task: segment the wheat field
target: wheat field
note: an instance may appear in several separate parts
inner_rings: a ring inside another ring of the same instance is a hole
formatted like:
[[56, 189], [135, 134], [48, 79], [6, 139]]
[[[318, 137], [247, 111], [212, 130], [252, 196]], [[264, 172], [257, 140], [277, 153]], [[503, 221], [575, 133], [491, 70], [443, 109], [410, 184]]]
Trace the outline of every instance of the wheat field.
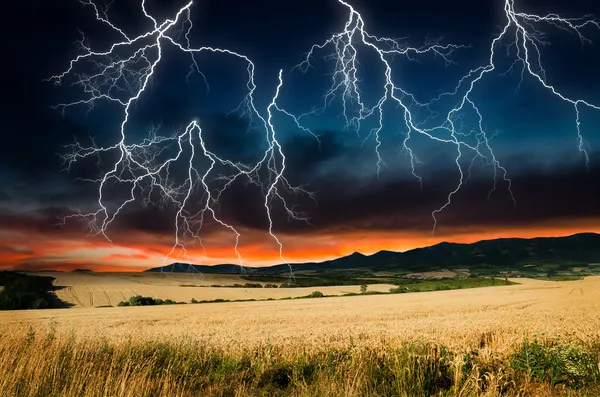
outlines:
[[[598, 396], [600, 390], [600, 277], [589, 277], [583, 280], [558, 282], [518, 279], [519, 285], [404, 294], [336, 297], [314, 299], [216, 303], [161, 306], [54, 309], [0, 312], [0, 395], [10, 397], [65, 397], [270, 396], [455, 396]], [[193, 289], [174, 286], [182, 280], [175, 278], [162, 280], [166, 288]], [[255, 289], [246, 293], [259, 293], [267, 289]]]
[[[495, 340], [496, 348], [506, 348], [526, 336], [539, 335], [587, 340], [600, 339], [600, 277], [588, 277], [583, 280], [558, 282], [523, 279], [516, 279], [518, 285], [406, 294], [339, 297], [302, 300], [215, 303], [197, 305], [56, 309], [4, 312], [0, 313], [0, 330], [26, 330], [32, 326], [38, 329], [54, 328], [58, 331], [73, 333], [78, 337], [89, 338], [103, 337], [118, 341], [134, 337], [138, 340], [181, 338], [206, 342], [228, 349], [248, 348], [267, 342], [295, 351], [304, 349], [346, 345], [350, 342], [369, 345], [392, 341], [419, 340], [438, 343], [455, 348], [465, 348], [479, 343], [483, 334]], [[316, 288], [264, 289], [240, 291], [253, 298], [259, 298], [266, 292], [303, 295]], [[164, 287], [199, 292], [222, 293], [223, 288]], [[358, 287], [329, 287], [343, 291]], [[152, 295], [168, 298], [173, 296], [161, 296], [158, 292]], [[318, 289], [324, 292], [329, 290], [324, 287]]]
[[[228, 288], [223, 286], [249, 283], [237, 275], [204, 274], [162, 273], [111, 273], [77, 272], [64, 273], [60, 272], [44, 272], [36, 275], [55, 277], [53, 284], [59, 289], [55, 292], [58, 298], [77, 308], [107, 306], [116, 306], [119, 302], [124, 301], [135, 295], [150, 296], [154, 298], [169, 299], [176, 301], [190, 302], [192, 298], [199, 300], [207, 300], [222, 299], [229, 300], [266, 299], [270, 298], [275, 299], [304, 296], [311, 293], [315, 288]], [[360, 286], [327, 286], [318, 289], [326, 295], [340, 295], [360, 292]], [[368, 287], [373, 291], [387, 292], [394, 285], [382, 284], [374, 284]], [[215, 285], [222, 287], [209, 287]]]

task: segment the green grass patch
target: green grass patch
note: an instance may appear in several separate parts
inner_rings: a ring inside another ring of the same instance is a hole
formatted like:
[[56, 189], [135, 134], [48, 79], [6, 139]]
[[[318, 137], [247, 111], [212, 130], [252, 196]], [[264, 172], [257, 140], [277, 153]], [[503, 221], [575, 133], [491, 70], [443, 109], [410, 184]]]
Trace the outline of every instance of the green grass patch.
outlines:
[[583, 276], [571, 275], [553, 275], [555, 276], [540, 277], [539, 279], [551, 281], [574, 281], [583, 280], [584, 278]]
[[533, 341], [525, 340], [517, 351], [510, 356], [509, 361], [510, 367], [516, 370], [518, 377], [525, 378], [529, 381], [534, 381], [548, 383], [554, 386], [561, 384], [571, 388], [578, 389], [589, 385], [600, 384], [600, 357], [597, 351], [586, 351], [582, 346], [572, 343], [547, 346], [534, 339]]
[[479, 277], [477, 278], [451, 279], [425, 280], [399, 279], [394, 282], [399, 287], [391, 288], [390, 293], [395, 294], [399, 293], [420, 292], [436, 291], [460, 289], [485, 287], [518, 284], [507, 279], [496, 278]]

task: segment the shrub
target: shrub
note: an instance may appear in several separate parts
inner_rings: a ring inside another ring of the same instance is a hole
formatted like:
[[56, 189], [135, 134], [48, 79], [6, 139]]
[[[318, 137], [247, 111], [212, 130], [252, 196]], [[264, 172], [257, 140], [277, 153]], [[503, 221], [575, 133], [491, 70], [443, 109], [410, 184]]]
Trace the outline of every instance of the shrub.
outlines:
[[368, 286], [366, 284], [362, 284], [360, 287], [360, 290], [362, 294], [365, 294], [367, 291]]
[[573, 388], [579, 388], [583, 386], [600, 382], [600, 370], [598, 366], [599, 357], [597, 353], [586, 352], [582, 347], [574, 344], [569, 344], [552, 347], [542, 345], [536, 339], [532, 342], [525, 340], [518, 351], [511, 355], [509, 361], [512, 368], [525, 377], [542, 382], [549, 382], [552, 386], [563, 384]]
[[31, 276], [12, 272], [0, 272], [0, 285], [4, 285], [3, 289], [0, 293], [0, 310], [42, 309], [56, 307], [53, 297], [49, 291], [53, 290], [52, 277]]
[[146, 297], [138, 295], [139, 296], [134, 296], [130, 297], [129, 302], [131, 306], [139, 306], [154, 305], [161, 304], [163, 300], [156, 300], [151, 297]]
[[[170, 299], [163, 300], [158, 298], [146, 297], [138, 295], [130, 297], [128, 301], [123, 301], [118, 303], [118, 306], [143, 306], [164, 305], [181, 304], [185, 304], [185, 302], [177, 302]], [[200, 303], [193, 298], [194, 303]]]
[[261, 288], [263, 287], [262, 284], [258, 283], [247, 283], [242, 286], [245, 288]]
[[307, 296], [307, 298], [319, 298], [324, 297], [323, 293], [319, 291], [313, 291], [312, 293]]

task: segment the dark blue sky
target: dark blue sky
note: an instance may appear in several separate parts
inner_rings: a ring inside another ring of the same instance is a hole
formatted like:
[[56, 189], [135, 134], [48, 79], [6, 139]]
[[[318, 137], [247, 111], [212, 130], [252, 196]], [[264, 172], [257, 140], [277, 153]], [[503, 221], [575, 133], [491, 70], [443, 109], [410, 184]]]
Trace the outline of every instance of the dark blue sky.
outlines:
[[[95, 162], [79, 164], [72, 174], [61, 172], [60, 152], [75, 139], [88, 144], [91, 136], [99, 146], [116, 144], [123, 112], [116, 106], [100, 103], [91, 111], [81, 106], [66, 109], [64, 116], [49, 105], [81, 98], [81, 90], [65, 85], [58, 87], [42, 80], [61, 72], [78, 53], [76, 42], [83, 32], [93, 48], [104, 49], [119, 37], [94, 19], [93, 9], [75, 1], [48, 2], [36, 1], [11, 3], [6, 13], [23, 22], [2, 33], [8, 40], [2, 67], [5, 78], [2, 100], [3, 143], [0, 147], [0, 212], [14, 223], [26, 218], [40, 233], [52, 233], [52, 221], [71, 207], [93, 208], [97, 193], [94, 186], [77, 181], [75, 176], [98, 176]], [[591, 158], [589, 171], [578, 148], [574, 107], [554, 97], [529, 75], [519, 87], [520, 71], [502, 76], [514, 60], [515, 48], [497, 47], [497, 72], [487, 74], [471, 95], [484, 117], [484, 126], [494, 152], [511, 177], [518, 206], [514, 208], [505, 183], [499, 183], [497, 194], [488, 202], [486, 196], [493, 183], [491, 167], [476, 162], [472, 169], [473, 177], [440, 218], [443, 224], [454, 226], [502, 227], [558, 222], [583, 222], [582, 230], [598, 223], [598, 159], [600, 112], [581, 106], [581, 129]], [[410, 171], [410, 163], [401, 146], [406, 132], [401, 113], [393, 106], [386, 106], [381, 152], [386, 165], [378, 178], [374, 138], [364, 140], [373, 121], [366, 121], [360, 135], [344, 129], [339, 100], [321, 115], [304, 119], [306, 126], [321, 135], [321, 145], [285, 118], [276, 118], [278, 134], [288, 158], [288, 178], [314, 192], [319, 205], [300, 197], [296, 203], [310, 214], [312, 226], [288, 221], [278, 213], [275, 229], [285, 233], [301, 233], [348, 228], [365, 232], [390, 229], [423, 231], [431, 228], [430, 212], [443, 204], [459, 178], [454, 162], [457, 149], [415, 136], [410, 142], [419, 162], [416, 172], [424, 178], [422, 191]], [[284, 83], [278, 104], [297, 115], [322, 104], [322, 97], [329, 87], [333, 63], [318, 57], [332, 53], [332, 47], [315, 54], [314, 67], [305, 74], [292, 70], [311, 46], [344, 29], [349, 10], [335, 0], [283, 1], [199, 1], [191, 8], [194, 27], [190, 35], [193, 45], [226, 48], [247, 55], [256, 65], [256, 105], [263, 114], [276, 89], [278, 69], [284, 69]], [[394, 82], [424, 103], [452, 88], [468, 70], [487, 63], [491, 41], [505, 25], [504, 1], [426, 0], [411, 2], [360, 0], [350, 2], [361, 14], [371, 35], [406, 38], [405, 43], [419, 47], [428, 38], [440, 38], [440, 42], [471, 46], [454, 52], [452, 65], [430, 55], [417, 56], [415, 62], [399, 58], [393, 61]], [[202, 119], [208, 145], [218, 154], [240, 161], [254, 161], [264, 148], [262, 133], [246, 120], [224, 115], [237, 107], [245, 94], [245, 63], [224, 55], [203, 55], [197, 59], [211, 89], [197, 73], [186, 81], [190, 60], [165, 46], [164, 60], [157, 69], [150, 87], [134, 108], [128, 130], [128, 142], [142, 141], [151, 125], [160, 125], [160, 134], [184, 127], [192, 119]], [[547, 24], [541, 26], [549, 45], [542, 48], [541, 56], [548, 82], [568, 97], [600, 104], [600, 50], [589, 44], [582, 45], [577, 36]], [[260, 205], [260, 197], [237, 186], [231, 196], [224, 196], [224, 217], [253, 230], [264, 230], [265, 218], [253, 215], [253, 205]], [[592, 1], [522, 0], [515, 4], [518, 11], [539, 14], [556, 13], [571, 17], [592, 14], [600, 16], [600, 3]], [[383, 69], [372, 50], [361, 48], [359, 76], [363, 98], [372, 105], [383, 95]], [[109, 10], [109, 19], [133, 37], [151, 28], [135, 2], [116, 0]], [[149, 215], [146, 210], [134, 213], [120, 227], [167, 233], [171, 223], [150, 225], [135, 220]], [[169, 17], [182, 2], [148, 1], [148, 11], [159, 20]], [[462, 120], [466, 132], [478, 125], [475, 112], [465, 111]], [[600, 42], [600, 29], [585, 28], [581, 31], [594, 42]], [[440, 102], [438, 110], [446, 110], [457, 101], [456, 96]], [[467, 169], [471, 156], [465, 156], [462, 165]]]

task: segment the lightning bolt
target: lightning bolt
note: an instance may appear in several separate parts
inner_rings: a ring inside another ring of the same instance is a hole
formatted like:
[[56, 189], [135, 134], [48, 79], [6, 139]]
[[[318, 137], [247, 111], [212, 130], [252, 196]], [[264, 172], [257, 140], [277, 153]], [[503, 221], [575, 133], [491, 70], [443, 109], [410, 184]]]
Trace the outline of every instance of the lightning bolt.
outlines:
[[[296, 118], [276, 103], [283, 80], [280, 73], [276, 93], [264, 117], [255, 106], [255, 64], [245, 55], [226, 49], [205, 46], [193, 47], [189, 35], [193, 25], [190, 11], [191, 1], [179, 9], [173, 18], [160, 22], [149, 14], [143, 0], [141, 6], [144, 16], [152, 22], [153, 29], [132, 38], [109, 21], [106, 10], [102, 11], [91, 0], [82, 3], [93, 8], [97, 19], [118, 33], [124, 39], [113, 44], [105, 51], [96, 51], [87, 46], [83, 38], [79, 43], [84, 52], [71, 60], [68, 69], [48, 80], [60, 84], [70, 77], [72, 84], [81, 87], [86, 95], [83, 99], [53, 106], [63, 111], [67, 108], [84, 104], [92, 107], [101, 99], [117, 104], [123, 111], [119, 142], [108, 147], [84, 146], [77, 142], [67, 146], [69, 152], [63, 156], [66, 171], [78, 161], [108, 153], [117, 153], [118, 157], [111, 169], [100, 178], [86, 180], [98, 184], [98, 210], [91, 212], [75, 212], [65, 217], [62, 223], [74, 218], [82, 218], [88, 221], [91, 235], [101, 235], [112, 243], [107, 231], [112, 223], [126, 207], [138, 201], [145, 205], [154, 203], [152, 195], [160, 194], [159, 205], [173, 204], [177, 210], [174, 222], [174, 244], [164, 259], [163, 264], [180, 249], [190, 265], [191, 260], [186, 249], [186, 241], [198, 242], [204, 248], [200, 234], [206, 215], [218, 224], [235, 235], [234, 252], [242, 269], [245, 265], [239, 249], [241, 234], [235, 227], [219, 217], [217, 208], [220, 196], [238, 180], [261, 187], [264, 192], [264, 206], [269, 225], [268, 233], [278, 246], [280, 259], [288, 264], [283, 254], [283, 244], [273, 231], [273, 204], [280, 202], [291, 219], [308, 221], [306, 215], [295, 211], [286, 201], [284, 193], [313, 195], [300, 187], [292, 186], [284, 175], [286, 157], [277, 138], [273, 117], [274, 111]], [[189, 55], [192, 63], [190, 70], [201, 74], [196, 58], [207, 52], [216, 53], [235, 58], [247, 65], [247, 94], [238, 108], [245, 115], [258, 121], [264, 130], [264, 138], [268, 145], [260, 160], [254, 164], [242, 164], [218, 156], [207, 147], [199, 120], [193, 120], [181, 131], [169, 136], [158, 136], [155, 128], [141, 143], [129, 142], [127, 128], [133, 106], [145, 93], [158, 65], [163, 59], [164, 49], [167, 44]], [[104, 193], [115, 184], [130, 186], [129, 195], [118, 203], [115, 209], [110, 209]], [[173, 165], [187, 159], [187, 179], [178, 182], [171, 172]], [[203, 205], [199, 211], [194, 211], [192, 196], [199, 190], [203, 193]], [[202, 158], [209, 165], [201, 172], [196, 165]], [[85, 73], [87, 63], [93, 66], [94, 73]], [[163, 158], [174, 147], [176, 151], [171, 157]], [[215, 174], [217, 167], [221, 167], [221, 173]], [[313, 132], [299, 125], [304, 131]]]
[[[456, 50], [465, 49], [470, 46], [451, 44], [443, 44], [438, 40], [433, 40], [420, 47], [409, 46], [401, 40], [373, 35], [366, 30], [364, 19], [358, 11], [344, 0], [338, 0], [350, 13], [342, 31], [334, 34], [320, 44], [313, 45], [304, 58], [295, 68], [306, 74], [313, 65], [316, 52], [332, 47], [333, 51], [324, 58], [335, 61], [331, 87], [323, 94], [323, 106], [301, 115], [299, 119], [324, 112], [336, 98], [341, 100], [346, 128], [359, 131], [363, 122], [370, 118], [376, 118], [377, 127], [370, 129], [365, 140], [373, 136], [375, 141], [376, 165], [378, 176], [385, 165], [380, 150], [382, 143], [380, 133], [384, 126], [384, 104], [391, 102], [403, 110], [402, 120], [389, 121], [393, 125], [398, 122], [406, 133], [401, 145], [408, 155], [412, 173], [422, 187], [423, 179], [416, 173], [416, 166], [419, 162], [414, 149], [409, 145], [413, 132], [439, 143], [454, 146], [456, 151], [455, 163], [460, 176], [456, 187], [448, 194], [446, 202], [431, 213], [433, 220], [432, 237], [436, 229], [438, 221], [436, 216], [451, 204], [452, 198], [461, 188], [466, 180], [461, 161], [466, 151], [473, 153], [468, 170], [469, 176], [475, 159], [481, 158], [493, 167], [493, 186], [489, 192], [488, 200], [497, 188], [499, 174], [506, 183], [514, 205], [516, 202], [507, 169], [499, 163], [490, 143], [491, 139], [484, 127], [484, 117], [472, 96], [487, 75], [496, 71], [497, 48], [507, 41], [507, 53], [510, 57], [511, 46], [515, 49], [514, 60], [509, 69], [500, 74], [506, 74], [521, 66], [519, 88], [526, 74], [532, 77], [555, 96], [574, 107], [578, 148], [589, 168], [588, 145], [581, 134], [579, 106], [585, 106], [599, 110], [599, 106], [583, 100], [569, 97], [547, 82], [545, 69], [542, 64], [540, 47], [547, 44], [538, 25], [547, 24], [577, 35], [583, 45], [592, 41], [582, 33], [585, 27], [600, 29], [600, 24], [590, 15], [578, 18], [565, 18], [556, 14], [540, 15], [516, 12], [514, 0], [504, 0], [506, 23], [498, 35], [494, 37], [489, 48], [488, 63], [470, 70], [460, 78], [454, 90], [450, 92], [445, 92], [428, 101], [418, 101], [414, 95], [397, 83], [391, 63], [396, 55], [412, 60], [423, 54], [434, 54], [448, 64], [456, 64], [451, 57]], [[363, 54], [367, 50], [375, 54], [383, 67], [384, 82], [381, 97], [369, 106], [361, 95], [359, 71], [359, 60]], [[475, 113], [477, 120], [477, 130], [462, 133], [457, 124], [469, 109]], [[440, 117], [431, 108], [433, 104], [438, 103], [443, 99], [451, 103], [440, 122], [426, 128], [427, 123]], [[418, 121], [417, 112], [424, 109], [430, 113], [422, 121]], [[466, 138], [474, 134], [477, 144], [469, 143]]]
[[[392, 65], [397, 56], [416, 62], [422, 56], [433, 55], [446, 64], [458, 66], [452, 57], [456, 51], [469, 49], [468, 45], [444, 44], [439, 40], [430, 40], [420, 46], [410, 46], [404, 40], [377, 36], [368, 31], [362, 15], [345, 0], [336, 1], [349, 12], [342, 30], [312, 47], [294, 69], [306, 74], [313, 67], [318, 51], [331, 51], [324, 57], [334, 63], [330, 87], [324, 92], [322, 105], [312, 111], [296, 115], [282, 106], [280, 94], [283, 83], [283, 70], [279, 71], [277, 88], [264, 114], [255, 106], [255, 64], [245, 55], [228, 49], [193, 45], [190, 35], [192, 30], [191, 1], [179, 9], [173, 17], [161, 21], [151, 15], [142, 0], [141, 11], [152, 27], [143, 34], [132, 36], [113, 24], [107, 16], [108, 7], [101, 9], [91, 0], [81, 1], [95, 12], [96, 19], [115, 32], [121, 38], [103, 51], [92, 50], [83, 36], [79, 43], [82, 53], [71, 60], [63, 72], [48, 79], [59, 85], [68, 80], [84, 92], [83, 99], [54, 106], [62, 111], [73, 106], [86, 105], [91, 110], [98, 101], [107, 101], [118, 106], [123, 113], [118, 142], [110, 146], [84, 146], [77, 142], [67, 146], [68, 151], [63, 157], [67, 171], [78, 161], [111, 153], [119, 157], [101, 178], [87, 180], [98, 184], [98, 210], [91, 212], [75, 212], [65, 217], [63, 223], [73, 218], [87, 219], [92, 235], [101, 235], [111, 242], [108, 228], [125, 208], [137, 202], [143, 205], [173, 205], [176, 209], [174, 243], [164, 261], [180, 250], [191, 265], [186, 246], [189, 240], [202, 245], [201, 231], [206, 216], [235, 235], [234, 252], [241, 267], [245, 264], [239, 249], [242, 232], [218, 216], [219, 199], [237, 180], [262, 188], [269, 235], [278, 247], [280, 260], [289, 264], [284, 257], [283, 244], [274, 232], [273, 206], [278, 202], [291, 219], [309, 222], [306, 214], [295, 211], [285, 198], [287, 194], [305, 194], [314, 199], [313, 195], [301, 187], [292, 186], [285, 176], [286, 160], [282, 145], [277, 139], [275, 115], [291, 118], [298, 129], [319, 139], [305, 124], [304, 119], [324, 113], [336, 100], [341, 102], [345, 128], [364, 135], [364, 125], [374, 120], [375, 126], [367, 129], [363, 142], [373, 138], [378, 177], [386, 165], [381, 150], [384, 143], [380, 132], [388, 125], [405, 132], [401, 145], [409, 160], [412, 174], [422, 188], [424, 180], [417, 171], [419, 160], [411, 141], [416, 134], [453, 149], [459, 179], [442, 204], [431, 212], [433, 220], [432, 236], [438, 224], [437, 215], [452, 204], [452, 199], [467, 181], [475, 160], [480, 159], [493, 168], [493, 184], [487, 199], [495, 192], [500, 178], [506, 184], [512, 200], [516, 204], [507, 170], [495, 156], [484, 121], [484, 115], [473, 96], [488, 76], [518, 71], [522, 80], [531, 77], [555, 96], [573, 108], [578, 146], [589, 168], [588, 144], [581, 133], [580, 108], [585, 107], [600, 110], [600, 106], [578, 98], [571, 98], [549, 83], [542, 62], [541, 47], [547, 44], [541, 26], [551, 26], [575, 34], [583, 45], [592, 42], [583, 34], [586, 28], [600, 29], [600, 25], [590, 16], [567, 18], [554, 14], [540, 15], [517, 12], [514, 0], [504, 0], [506, 23], [490, 43], [488, 62], [466, 72], [457, 82], [454, 89], [427, 100], [420, 100], [400, 84], [402, 76]], [[155, 127], [142, 142], [133, 142], [127, 132], [132, 108], [145, 93], [168, 46], [188, 55], [191, 61], [189, 73], [201, 74], [208, 92], [210, 87], [197, 62], [204, 53], [216, 53], [245, 64], [247, 73], [246, 95], [237, 110], [261, 126], [267, 146], [260, 160], [252, 164], [244, 164], [220, 157], [206, 146], [200, 120], [189, 120], [186, 127], [168, 136], [159, 136]], [[372, 102], [361, 94], [360, 63], [364, 53], [375, 55], [382, 68], [381, 96]], [[105, 194], [116, 184], [129, 186], [129, 195], [111, 206]], [[506, 55], [514, 59], [508, 70], [498, 70], [499, 46], [506, 46]], [[186, 164], [187, 176], [180, 182], [172, 171], [173, 166], [182, 162]], [[401, 110], [402, 116], [394, 119], [383, 110], [389, 103]], [[462, 122], [469, 114], [475, 117], [477, 128], [465, 131]], [[200, 191], [202, 198], [201, 209], [196, 209], [193, 198]], [[467, 153], [471, 156], [466, 176], [462, 163]], [[432, 111], [433, 105], [445, 107], [443, 112]]]

